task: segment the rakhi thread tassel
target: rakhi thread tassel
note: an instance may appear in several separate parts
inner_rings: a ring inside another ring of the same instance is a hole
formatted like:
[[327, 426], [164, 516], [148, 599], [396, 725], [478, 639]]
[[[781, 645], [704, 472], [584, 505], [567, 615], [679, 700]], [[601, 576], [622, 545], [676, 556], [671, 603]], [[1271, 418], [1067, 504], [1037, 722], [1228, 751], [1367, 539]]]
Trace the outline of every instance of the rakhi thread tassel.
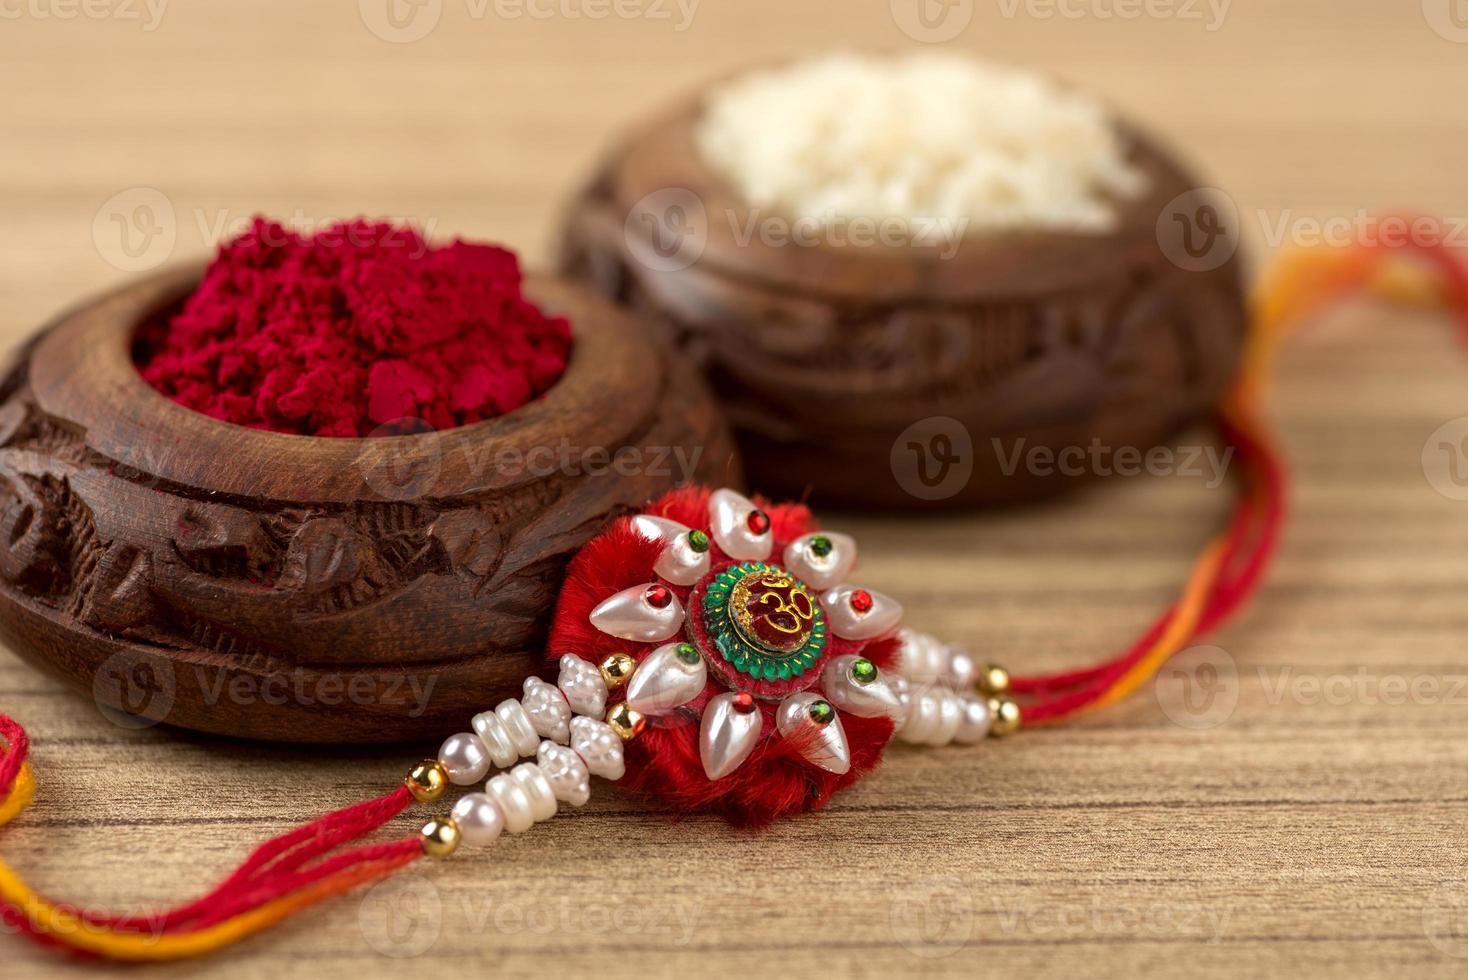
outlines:
[[[72, 909], [41, 896], [5, 863], [0, 862], [0, 919], [41, 943], [81, 956], [136, 962], [173, 960], [207, 954], [259, 932], [299, 910], [382, 877], [424, 855], [420, 835], [382, 844], [368, 845], [332, 855], [335, 850], [380, 828], [415, 800], [406, 784], [383, 797], [338, 810], [263, 844], [212, 892], [185, 905], [150, 915], [111, 915]], [[33, 798], [35, 782], [28, 762], [29, 743], [24, 729], [9, 717], [0, 717], [0, 827], [19, 815]]]
[[[1259, 415], [1276, 353], [1289, 329], [1323, 308], [1355, 292], [1369, 292], [1401, 303], [1421, 306], [1447, 305], [1453, 310], [1464, 340], [1468, 342], [1468, 268], [1445, 245], [1413, 243], [1390, 247], [1379, 244], [1327, 249], [1302, 249], [1284, 254], [1262, 279], [1254, 297], [1254, 318], [1239, 375], [1220, 405], [1218, 422], [1226, 445], [1234, 450], [1243, 472], [1244, 487], [1227, 529], [1208, 543], [1191, 572], [1179, 600], [1151, 625], [1138, 642], [1115, 659], [1086, 669], [1012, 679], [1012, 692], [1023, 699], [1026, 724], [1048, 724], [1122, 700], [1153, 676], [1166, 660], [1225, 621], [1256, 591], [1276, 547], [1286, 511], [1288, 475], [1284, 460]], [[1403, 254], [1426, 258], [1436, 276], [1399, 261]]]

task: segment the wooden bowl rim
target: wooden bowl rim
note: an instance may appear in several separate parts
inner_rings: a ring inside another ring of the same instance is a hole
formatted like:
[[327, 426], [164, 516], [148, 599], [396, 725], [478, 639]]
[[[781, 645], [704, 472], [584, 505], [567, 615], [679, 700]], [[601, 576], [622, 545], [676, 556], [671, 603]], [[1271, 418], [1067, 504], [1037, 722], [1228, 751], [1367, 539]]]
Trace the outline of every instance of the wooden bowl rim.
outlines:
[[[543, 396], [505, 415], [453, 429], [399, 436], [356, 438], [317, 437], [253, 429], [209, 417], [177, 403], [151, 386], [136, 368], [131, 351], [136, 330], [147, 319], [183, 299], [200, 281], [203, 261], [148, 275], [86, 302], [57, 318], [40, 337], [30, 361], [29, 380], [38, 407], [59, 424], [83, 432], [89, 448], [118, 463], [168, 483], [257, 505], [263, 502], [352, 504], [364, 498], [365, 473], [372, 467], [435, 468], [432, 498], [447, 499], [503, 490], [540, 481], [535, 473], [493, 465], [497, 454], [518, 453], [522, 461], [532, 449], [549, 445], [575, 449], [616, 448], [627, 435], [626, 418], [650, 419], [664, 383], [662, 362], [647, 335], [630, 316], [584, 288], [546, 275], [527, 274], [524, 292], [546, 312], [569, 317], [574, 343], [565, 373]], [[282, 501], [278, 474], [283, 468], [299, 477], [294, 493]], [[647, 384], [617, 386], [610, 379], [646, 376]]]
[[[734, 227], [744, 228], [753, 208], [738, 191], [703, 159], [694, 142], [694, 129], [711, 85], [632, 129], [603, 162], [602, 183], [615, 213], [601, 231], [625, 237], [623, 219], [648, 195], [678, 187], [693, 192], [703, 204], [707, 218], [707, 242], [693, 267], [711, 274], [730, 276], [795, 295], [866, 301], [964, 303], [1074, 289], [1124, 273], [1137, 250], [1157, 251], [1156, 222], [1173, 198], [1202, 187], [1163, 143], [1115, 112], [1110, 116], [1128, 147], [1132, 160], [1148, 176], [1148, 190], [1134, 199], [1114, 199], [1119, 221], [1111, 232], [1024, 231], [965, 234], [953, 256], [941, 257], [939, 248], [904, 245], [851, 246], [822, 242], [813, 246], [774, 245], [756, 238], [741, 244]], [[636, 261], [625, 241], [619, 250]]]

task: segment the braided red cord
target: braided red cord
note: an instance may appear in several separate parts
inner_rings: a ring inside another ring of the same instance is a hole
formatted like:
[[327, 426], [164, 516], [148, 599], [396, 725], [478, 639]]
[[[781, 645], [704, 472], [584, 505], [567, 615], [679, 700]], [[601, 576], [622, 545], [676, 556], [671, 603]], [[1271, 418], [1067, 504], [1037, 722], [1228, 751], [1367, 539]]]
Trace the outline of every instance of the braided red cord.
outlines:
[[[335, 854], [331, 852], [380, 828], [414, 801], [407, 786], [399, 786], [385, 796], [345, 807], [263, 843], [225, 880], [204, 896], [173, 908], [149, 914], [116, 915], [50, 904], [65, 909], [84, 923], [112, 933], [157, 936], [196, 932], [214, 926], [316, 885], [347, 887], [391, 871], [423, 855], [418, 835], [390, 842], [368, 845]], [[9, 798], [27, 761], [31, 744], [23, 727], [7, 716], [0, 715], [0, 737], [6, 750], [0, 757], [0, 802]], [[20, 908], [7, 902], [0, 902], [0, 921], [42, 943], [84, 956], [95, 955], [71, 946], [66, 938], [40, 930]]]
[[[1284, 461], [1267, 441], [1256, 436], [1226, 412], [1220, 415], [1219, 425], [1226, 445], [1234, 448], [1243, 467], [1245, 485], [1230, 522], [1220, 572], [1188, 638], [1195, 641], [1223, 623], [1245, 603], [1258, 588], [1277, 545], [1285, 517], [1288, 477]], [[1027, 701], [1023, 713], [1027, 722], [1050, 723], [1081, 710], [1102, 698], [1155, 646], [1179, 610], [1175, 605], [1162, 614], [1135, 644], [1116, 658], [1087, 668], [1013, 679], [1012, 690]], [[1412, 242], [1399, 246], [1426, 258], [1445, 278], [1461, 339], [1468, 343], [1468, 268], [1445, 245]], [[1359, 247], [1370, 250], [1384, 250], [1393, 246], [1377, 243]], [[1234, 405], [1235, 412], [1248, 410], [1248, 405]]]

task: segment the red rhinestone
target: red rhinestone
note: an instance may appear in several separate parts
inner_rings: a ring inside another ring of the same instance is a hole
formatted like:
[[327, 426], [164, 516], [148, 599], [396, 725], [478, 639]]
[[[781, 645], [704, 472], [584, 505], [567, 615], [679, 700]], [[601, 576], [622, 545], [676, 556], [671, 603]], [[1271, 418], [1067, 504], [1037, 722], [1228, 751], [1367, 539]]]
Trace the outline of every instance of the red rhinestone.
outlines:
[[734, 695], [731, 703], [734, 710], [742, 714], [747, 714], [755, 710], [755, 704], [753, 696], [747, 692], [739, 692]]
[[659, 584], [655, 584], [647, 589], [645, 596], [647, 603], [654, 608], [666, 608], [672, 601], [673, 595], [669, 587]]
[[767, 514], [761, 510], [753, 510], [747, 515], [746, 523], [749, 531], [756, 535], [762, 535], [769, 531], [770, 527], [770, 520]]
[[859, 589], [852, 592], [849, 597], [849, 605], [856, 613], [863, 614], [870, 612], [874, 605], [874, 601], [870, 593], [865, 590]]

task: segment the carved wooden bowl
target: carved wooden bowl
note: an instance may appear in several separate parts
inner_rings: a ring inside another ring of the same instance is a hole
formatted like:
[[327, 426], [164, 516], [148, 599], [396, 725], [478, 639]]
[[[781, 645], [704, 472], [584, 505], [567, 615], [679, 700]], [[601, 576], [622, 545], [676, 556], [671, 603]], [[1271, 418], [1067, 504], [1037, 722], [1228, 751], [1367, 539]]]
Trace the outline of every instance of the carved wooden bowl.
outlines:
[[0, 389], [0, 636], [26, 659], [88, 693], [121, 724], [165, 722], [207, 732], [300, 742], [378, 742], [439, 735], [506, 695], [543, 660], [540, 644], [568, 557], [611, 517], [689, 478], [718, 482], [739, 476], [726, 426], [696, 371], [678, 369], [639, 324], [581, 288], [530, 276], [526, 293], [542, 307], [570, 318], [576, 343], [565, 375], [544, 397], [500, 418], [442, 432], [369, 439], [316, 438], [259, 431], [220, 422], [176, 404], [147, 385], [134, 367], [130, 344], [139, 325], [178, 306], [198, 281], [199, 267], [141, 280], [62, 316], [17, 353]]
[[1210, 271], [1187, 271], [1210, 262], [1170, 261], [1159, 239], [1159, 220], [1197, 185], [1156, 143], [1124, 127], [1122, 133], [1134, 161], [1150, 179], [1150, 191], [1140, 199], [1115, 202], [1120, 219], [1113, 233], [1094, 235], [1051, 233], [963, 236], [947, 259], [938, 248], [825, 241], [800, 246], [750, 231], [764, 219], [703, 162], [692, 137], [700, 106], [695, 102], [637, 129], [611, 153], [568, 210], [563, 232], [562, 271], [652, 320], [703, 365], [736, 430], [749, 480], [763, 493], [798, 497], [809, 493], [814, 503], [905, 508], [979, 504], [1028, 499], [1076, 484], [1106, 467], [1045, 465], [1047, 452], [1099, 444], [1105, 452], [1154, 446], [1209, 409], [1235, 368], [1246, 326], [1240, 266], [1231, 252]]

